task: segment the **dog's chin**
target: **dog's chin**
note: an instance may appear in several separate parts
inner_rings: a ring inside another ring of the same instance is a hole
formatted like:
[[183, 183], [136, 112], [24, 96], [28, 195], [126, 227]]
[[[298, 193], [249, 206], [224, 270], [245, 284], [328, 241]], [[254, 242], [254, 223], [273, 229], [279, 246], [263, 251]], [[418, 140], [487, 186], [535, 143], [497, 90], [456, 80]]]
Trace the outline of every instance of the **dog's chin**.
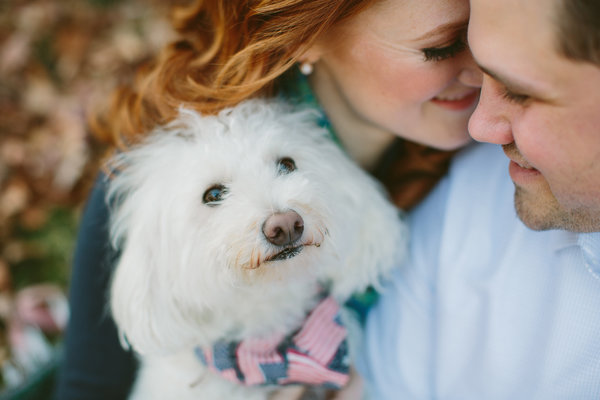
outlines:
[[298, 246], [285, 248], [285, 249], [273, 255], [266, 258], [264, 262], [272, 262], [283, 261], [288, 260], [296, 256], [301, 253], [304, 248], [304, 245], [300, 245]]

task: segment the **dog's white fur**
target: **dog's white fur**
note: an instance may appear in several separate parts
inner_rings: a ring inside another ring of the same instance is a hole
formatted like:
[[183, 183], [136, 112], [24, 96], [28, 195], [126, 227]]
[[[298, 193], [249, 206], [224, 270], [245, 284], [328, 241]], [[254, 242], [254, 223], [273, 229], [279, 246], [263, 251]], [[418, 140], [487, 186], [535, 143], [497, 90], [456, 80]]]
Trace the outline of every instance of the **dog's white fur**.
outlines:
[[[111, 231], [114, 246], [122, 250], [111, 286], [111, 311], [125, 342], [141, 355], [142, 365], [131, 399], [265, 399], [274, 388], [235, 385], [209, 372], [195, 357], [192, 350], [196, 346], [209, 346], [218, 339], [233, 340], [270, 335], [295, 330], [315, 303], [318, 283], [330, 285], [332, 294], [341, 304], [353, 293], [374, 284], [404, 257], [407, 229], [396, 208], [390, 204], [377, 183], [350, 160], [315, 122], [316, 112], [294, 110], [278, 101], [251, 100], [213, 116], [202, 116], [192, 111], [182, 109], [178, 118], [167, 126], [156, 130], [144, 143], [115, 157], [112, 164], [118, 171], [110, 182], [108, 199], [112, 208]], [[304, 219], [304, 230], [300, 241], [306, 244], [300, 254], [287, 260], [265, 261], [279, 250], [265, 239], [261, 228], [265, 219], [274, 213], [292, 209]], [[203, 203], [203, 193], [214, 184], [226, 185], [228, 192], [223, 202], [213, 207]], [[289, 174], [278, 171], [278, 162], [283, 156], [295, 160], [297, 169]]]

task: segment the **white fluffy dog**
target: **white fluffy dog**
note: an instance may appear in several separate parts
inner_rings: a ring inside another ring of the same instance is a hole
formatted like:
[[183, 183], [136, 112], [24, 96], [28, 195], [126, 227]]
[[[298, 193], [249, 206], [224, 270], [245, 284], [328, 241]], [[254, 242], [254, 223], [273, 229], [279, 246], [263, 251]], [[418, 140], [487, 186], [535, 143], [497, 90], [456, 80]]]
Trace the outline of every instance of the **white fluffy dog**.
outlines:
[[211, 400], [266, 399], [277, 386], [267, 383], [256, 385], [235, 383], [239, 377], [223, 376], [203, 358], [216, 343], [264, 340], [296, 333], [323, 297], [343, 303], [354, 293], [373, 285], [403, 258], [407, 232], [397, 209], [391, 205], [376, 182], [354, 164], [316, 123], [317, 113], [309, 110], [298, 111], [277, 101], [249, 100], [216, 116], [202, 116], [185, 109], [175, 121], [155, 131], [144, 143], [113, 158], [113, 168], [118, 171], [111, 180], [108, 199], [112, 208], [111, 231], [114, 246], [122, 251], [111, 285], [111, 310], [125, 343], [141, 356], [141, 366], [131, 399], [207, 399]]

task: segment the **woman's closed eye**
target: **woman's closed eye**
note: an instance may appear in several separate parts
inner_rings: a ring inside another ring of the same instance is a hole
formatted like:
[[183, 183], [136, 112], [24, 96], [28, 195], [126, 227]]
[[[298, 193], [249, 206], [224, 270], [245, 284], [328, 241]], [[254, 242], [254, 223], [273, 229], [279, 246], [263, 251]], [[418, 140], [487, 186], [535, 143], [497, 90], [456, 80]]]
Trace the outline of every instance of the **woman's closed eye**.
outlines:
[[452, 58], [467, 49], [468, 47], [466, 40], [461, 36], [449, 45], [440, 47], [432, 47], [420, 49], [423, 54], [425, 61], [440, 61]]

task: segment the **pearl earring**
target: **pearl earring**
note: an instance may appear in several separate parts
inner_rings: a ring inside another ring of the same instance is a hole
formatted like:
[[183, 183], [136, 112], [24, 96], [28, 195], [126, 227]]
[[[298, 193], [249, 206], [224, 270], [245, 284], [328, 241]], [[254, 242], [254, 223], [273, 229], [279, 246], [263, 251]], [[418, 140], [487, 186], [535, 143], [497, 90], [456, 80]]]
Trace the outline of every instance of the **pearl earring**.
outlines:
[[303, 75], [310, 75], [313, 71], [313, 64], [312, 64], [308, 62], [302, 62], [299, 67], [300, 71]]

